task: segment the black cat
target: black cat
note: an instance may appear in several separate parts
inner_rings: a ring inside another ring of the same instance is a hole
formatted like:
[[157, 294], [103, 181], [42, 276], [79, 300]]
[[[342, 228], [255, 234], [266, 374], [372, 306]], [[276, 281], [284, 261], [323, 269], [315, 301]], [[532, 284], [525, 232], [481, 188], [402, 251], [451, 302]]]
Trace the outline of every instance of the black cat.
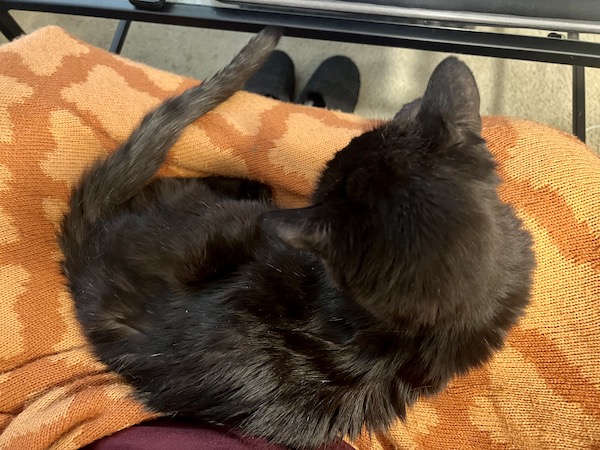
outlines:
[[82, 327], [98, 358], [130, 382], [148, 409], [221, 424], [294, 448], [312, 449], [347, 435], [356, 438], [364, 424], [369, 431], [383, 431], [421, 395], [439, 392], [451, 378], [485, 362], [499, 347], [528, 304], [534, 260], [530, 238], [512, 208], [499, 200], [494, 160], [481, 136], [478, 90], [470, 70], [455, 58], [447, 59], [434, 71], [423, 99], [404, 108], [393, 121], [356, 138], [330, 161], [322, 174], [310, 208], [275, 210], [267, 187], [253, 181], [221, 178], [152, 180], [168, 152], [186, 126], [240, 89], [276, 45], [280, 33], [268, 28], [252, 40], [226, 68], [210, 80], [170, 100], [147, 115], [133, 135], [106, 160], [97, 162], [84, 176], [72, 194], [70, 209], [63, 221], [59, 239], [64, 256], [63, 267]]

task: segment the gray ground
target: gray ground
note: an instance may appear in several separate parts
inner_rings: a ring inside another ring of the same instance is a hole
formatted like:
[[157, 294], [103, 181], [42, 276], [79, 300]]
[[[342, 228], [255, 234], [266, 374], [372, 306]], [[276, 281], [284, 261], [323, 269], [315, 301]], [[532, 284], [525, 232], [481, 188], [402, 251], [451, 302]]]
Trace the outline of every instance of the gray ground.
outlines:
[[[353, 58], [359, 67], [363, 82], [356, 113], [369, 118], [390, 118], [404, 103], [421, 95], [430, 73], [445, 54], [410, 50], [318, 41], [284, 37], [280, 46], [296, 63], [298, 92], [320, 62], [333, 54], [343, 54]], [[478, 57], [462, 56], [472, 69], [479, 84], [482, 100], [482, 113], [516, 116], [550, 124], [566, 131], [571, 131], [571, 68], [566, 66]], [[212, 74], [229, 60], [248, 38], [247, 34], [151, 24], [133, 23], [122, 54], [129, 58], [180, 74], [202, 79]], [[31, 12], [13, 11], [13, 15], [27, 33], [49, 24], [59, 25], [78, 38], [102, 48], [108, 48], [117, 24], [115, 20], [88, 18]], [[588, 144], [600, 151], [600, 97], [596, 95], [600, 84], [600, 70], [587, 68]], [[7, 41], [0, 35], [0, 43]]]

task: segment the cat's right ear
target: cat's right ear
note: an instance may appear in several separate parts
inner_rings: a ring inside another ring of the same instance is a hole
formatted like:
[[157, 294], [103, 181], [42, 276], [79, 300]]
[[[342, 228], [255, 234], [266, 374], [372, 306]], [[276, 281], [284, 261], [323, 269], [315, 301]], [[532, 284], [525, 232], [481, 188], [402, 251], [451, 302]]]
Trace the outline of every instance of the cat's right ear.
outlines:
[[396, 123], [408, 122], [412, 121], [417, 115], [420, 109], [422, 99], [419, 98], [409, 103], [405, 104], [398, 113], [394, 116], [393, 121], [398, 122]]
[[431, 76], [424, 95], [421, 100], [416, 118], [423, 126], [424, 131], [432, 137], [440, 132], [441, 126], [453, 133], [457, 133], [459, 139], [463, 138], [468, 134], [480, 135], [482, 127], [480, 112], [480, 100], [479, 91], [474, 77], [471, 71], [465, 63], [454, 57], [449, 57], [442, 61], [435, 69]]
[[289, 245], [300, 250], [307, 251], [323, 257], [327, 250], [329, 242], [330, 227], [324, 220], [321, 213], [320, 206], [311, 206], [305, 208], [276, 210], [264, 213], [258, 218], [258, 222], [262, 230], [271, 236], [275, 236]]

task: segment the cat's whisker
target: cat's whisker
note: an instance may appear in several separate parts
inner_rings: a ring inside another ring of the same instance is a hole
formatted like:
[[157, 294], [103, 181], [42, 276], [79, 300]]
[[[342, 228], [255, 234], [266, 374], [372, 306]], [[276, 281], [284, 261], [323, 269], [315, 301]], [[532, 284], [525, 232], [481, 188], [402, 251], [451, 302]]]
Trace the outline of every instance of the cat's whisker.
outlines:
[[409, 389], [409, 393], [410, 392], [418, 390], [426, 389], [432, 387], [432, 385], [424, 385], [422, 386], [416, 387]]

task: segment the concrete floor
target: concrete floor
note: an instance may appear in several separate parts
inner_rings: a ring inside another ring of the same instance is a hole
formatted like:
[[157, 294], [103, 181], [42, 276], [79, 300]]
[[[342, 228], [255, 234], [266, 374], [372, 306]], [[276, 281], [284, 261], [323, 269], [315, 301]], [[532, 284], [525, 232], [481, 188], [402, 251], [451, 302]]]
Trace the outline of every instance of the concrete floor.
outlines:
[[[359, 67], [363, 82], [356, 114], [372, 118], [390, 118], [405, 103], [421, 95], [432, 70], [445, 54], [412, 50], [318, 41], [284, 37], [279, 47], [290, 55], [296, 64], [298, 93], [321, 61], [334, 54], [343, 54], [353, 58]], [[571, 68], [566, 66], [481, 57], [461, 56], [474, 73], [480, 88], [483, 114], [510, 115], [546, 123], [571, 132]], [[152, 24], [133, 23], [121, 55], [152, 66], [199, 79], [206, 78], [224, 65], [249, 38], [248, 34]], [[19, 11], [11, 13], [27, 33], [51, 23], [60, 26], [75, 36], [89, 43], [104, 48], [109, 46], [118, 21], [112, 20]], [[600, 87], [600, 69], [586, 69], [587, 83], [588, 144], [600, 152], [600, 96], [596, 95]], [[7, 41], [0, 36], [0, 43]]]

